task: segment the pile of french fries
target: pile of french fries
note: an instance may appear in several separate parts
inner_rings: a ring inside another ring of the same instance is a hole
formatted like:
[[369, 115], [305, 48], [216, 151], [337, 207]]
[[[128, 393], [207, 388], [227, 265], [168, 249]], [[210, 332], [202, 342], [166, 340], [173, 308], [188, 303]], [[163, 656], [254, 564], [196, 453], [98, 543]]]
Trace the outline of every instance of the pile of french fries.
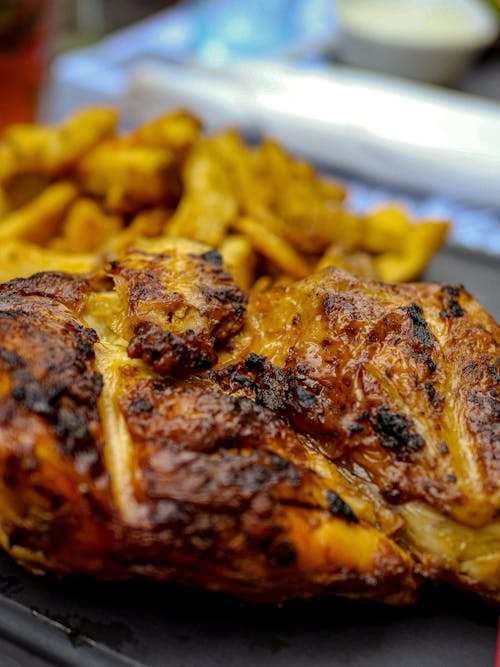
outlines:
[[413, 221], [404, 209], [391, 205], [357, 216], [348, 210], [345, 189], [339, 182], [318, 175], [311, 165], [291, 157], [273, 140], [265, 140], [258, 146], [247, 146], [235, 130], [206, 137], [198, 120], [184, 111], [170, 113], [123, 136], [117, 133], [118, 118], [115, 110], [104, 108], [84, 109], [57, 126], [16, 125], [5, 130], [0, 140], [0, 282], [46, 270], [88, 273], [132, 247], [163, 253], [179, 237], [221, 252], [225, 266], [244, 289], [264, 290], [273, 283], [298, 279], [329, 265], [341, 267], [363, 277], [375, 277], [391, 283], [416, 279], [445, 240], [449, 225], [445, 220]]

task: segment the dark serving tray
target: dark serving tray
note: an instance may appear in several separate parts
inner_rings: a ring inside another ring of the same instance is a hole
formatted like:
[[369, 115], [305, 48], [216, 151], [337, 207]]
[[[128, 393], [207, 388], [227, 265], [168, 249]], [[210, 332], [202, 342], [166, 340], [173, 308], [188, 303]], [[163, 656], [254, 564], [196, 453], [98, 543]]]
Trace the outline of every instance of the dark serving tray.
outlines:
[[[382, 667], [494, 667], [499, 609], [471, 595], [444, 587], [424, 590], [420, 604], [411, 608], [389, 608], [374, 604], [333, 598], [289, 603], [280, 608], [251, 605], [216, 595], [148, 581], [109, 583], [57, 579], [51, 576], [35, 577], [25, 572], [5, 555], [0, 555], [0, 667], [146, 667], [252, 667], [259, 665], [274, 667], [369, 666]], [[434, 260], [426, 275], [428, 279], [464, 284], [499, 320], [500, 316], [500, 260], [448, 248]]]

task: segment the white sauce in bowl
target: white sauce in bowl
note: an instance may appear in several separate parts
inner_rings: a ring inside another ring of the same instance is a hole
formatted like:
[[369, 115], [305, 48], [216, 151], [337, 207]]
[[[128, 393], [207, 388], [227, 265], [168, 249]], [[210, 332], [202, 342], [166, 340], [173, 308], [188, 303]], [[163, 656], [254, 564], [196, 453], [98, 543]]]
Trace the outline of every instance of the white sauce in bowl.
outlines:
[[494, 36], [497, 29], [495, 20], [486, 6], [483, 8], [479, 0], [338, 0], [338, 8], [342, 22], [350, 30], [394, 43], [409, 43], [421, 46], [436, 44], [443, 47], [456, 45], [467, 46], [490, 41]]

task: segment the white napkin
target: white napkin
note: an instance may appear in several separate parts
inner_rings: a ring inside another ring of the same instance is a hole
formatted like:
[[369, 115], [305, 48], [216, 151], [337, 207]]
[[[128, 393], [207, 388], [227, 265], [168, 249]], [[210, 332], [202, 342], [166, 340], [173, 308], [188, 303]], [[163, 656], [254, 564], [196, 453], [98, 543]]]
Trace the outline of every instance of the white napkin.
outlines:
[[336, 66], [328, 69], [301, 69], [272, 62], [237, 64], [223, 70], [207, 70], [189, 66], [145, 61], [131, 71], [124, 101], [126, 111], [133, 122], [143, 122], [171, 108], [182, 106], [191, 109], [200, 116], [210, 128], [235, 125], [273, 136], [297, 153], [329, 166], [344, 169], [391, 185], [448, 195], [487, 206], [500, 207], [500, 105], [467, 95]]

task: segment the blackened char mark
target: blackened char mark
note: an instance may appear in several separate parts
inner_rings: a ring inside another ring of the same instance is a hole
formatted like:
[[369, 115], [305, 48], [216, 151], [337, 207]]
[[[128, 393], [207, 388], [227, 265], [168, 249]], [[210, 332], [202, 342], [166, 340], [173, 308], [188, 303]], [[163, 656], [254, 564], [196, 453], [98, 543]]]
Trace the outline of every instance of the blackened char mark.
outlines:
[[254, 400], [255, 400], [258, 405], [264, 405], [265, 403], [264, 395], [261, 389], [254, 379], [248, 376], [241, 373], [236, 372], [231, 375], [230, 380], [231, 383], [237, 385], [237, 386], [250, 391]]
[[185, 377], [193, 373], [209, 369], [217, 360], [217, 356], [211, 345], [202, 336], [198, 336], [191, 330], [187, 330], [181, 334], [175, 334], [171, 332], [162, 330], [158, 325], [150, 322], [142, 322], [135, 327], [134, 335], [129, 344], [127, 351], [130, 358], [139, 358], [152, 367], [158, 374]]
[[0, 344], [0, 362], [3, 362], [8, 370], [13, 370], [23, 368], [26, 364], [25, 360], [21, 356], [14, 352], [8, 350]]
[[425, 384], [425, 388], [428, 396], [432, 403], [432, 400], [433, 402], [436, 396], [436, 392], [435, 388], [432, 383], [426, 382]]
[[246, 490], [253, 493], [269, 489], [278, 479], [280, 482], [285, 481], [293, 488], [296, 489], [300, 486], [300, 475], [296, 467], [289, 461], [270, 451], [265, 451], [264, 456], [266, 463], [266, 467], [259, 465], [255, 465], [246, 468], [243, 472], [235, 477], [237, 484]]
[[250, 370], [257, 372], [263, 372], [265, 369], [266, 359], [263, 355], [259, 355], [253, 352], [251, 352], [245, 360], [245, 367]]
[[462, 317], [466, 314], [464, 309], [460, 305], [457, 299], [464, 288], [463, 285], [455, 286], [445, 285], [441, 290], [446, 300], [446, 309], [441, 310], [440, 316], [444, 318], [456, 317], [457, 318]]
[[423, 315], [422, 309], [417, 303], [413, 303], [409, 306], [404, 306], [399, 308], [409, 316], [412, 321], [413, 327], [413, 332], [416, 339], [425, 347], [433, 349], [434, 345], [434, 338]]
[[52, 384], [43, 383], [32, 375], [29, 371], [22, 369], [12, 372], [13, 385], [11, 394], [15, 401], [31, 412], [44, 417], [52, 426], [59, 437], [60, 449], [63, 454], [70, 456], [85, 452], [87, 455], [92, 452], [97, 461], [97, 452], [95, 448], [95, 438], [91, 431], [91, 425], [97, 422], [96, 404], [102, 390], [102, 375], [96, 372], [82, 373], [76, 382], [74, 377], [59, 378]]
[[30, 279], [13, 281], [0, 287], [0, 366], [6, 370], [10, 389], [3, 397], [1, 422], [8, 425], [17, 415], [26, 422], [27, 434], [34, 414], [44, 422], [54, 436], [62, 455], [79, 459], [80, 472], [85, 469], [92, 475], [101, 473], [99, 454], [102, 443], [100, 436], [100, 422], [97, 404], [102, 388], [102, 375], [94, 370], [94, 346], [98, 340], [96, 332], [85, 327], [71, 316], [71, 312], [54, 297], [42, 295], [44, 289], [57, 291], [57, 285], [61, 286], [61, 293], [69, 304], [73, 302], [72, 290], [78, 288], [78, 281], [72, 281], [70, 276], [49, 273], [35, 275]]
[[295, 368], [282, 368], [275, 366], [263, 357], [252, 353], [229, 378], [230, 385], [247, 389], [252, 393], [252, 397], [259, 404], [270, 409], [281, 413], [294, 412], [299, 412], [317, 407], [318, 400], [316, 394], [322, 389]]
[[337, 404], [331, 397], [330, 388], [312, 376], [311, 369], [304, 364], [298, 363], [284, 368], [276, 366], [262, 356], [251, 354], [246, 360], [236, 365], [232, 365], [209, 374], [210, 379], [215, 382], [226, 391], [252, 399], [258, 404], [274, 412], [291, 424], [296, 431], [310, 435], [321, 436], [333, 453], [345, 440], [347, 433], [338, 420], [338, 412], [348, 410], [347, 404], [341, 403]]
[[344, 518], [348, 523], [359, 523], [359, 519], [348, 504], [337, 494], [330, 490], [326, 490], [326, 499], [328, 503], [330, 511], [336, 516]]
[[453, 299], [449, 299], [448, 304], [449, 311], [453, 316], [454, 317], [461, 317], [465, 315], [465, 312], [457, 301]]
[[292, 542], [284, 538], [279, 538], [269, 548], [267, 553], [270, 564], [275, 567], [285, 567], [295, 562], [297, 558], [297, 551]]
[[412, 322], [413, 334], [415, 342], [414, 350], [411, 352], [411, 356], [418, 361], [423, 361], [432, 375], [436, 370], [436, 365], [432, 358], [432, 353], [434, 349], [434, 337], [423, 315], [422, 309], [417, 303], [413, 303], [408, 306], [404, 306], [399, 309], [407, 314]]
[[191, 559], [209, 556], [212, 562], [228, 561], [234, 548], [241, 553], [265, 555], [269, 566], [280, 568], [290, 566], [297, 558], [296, 547], [283, 529], [283, 508], [288, 506], [290, 495], [295, 496], [304, 483], [303, 475], [310, 474], [269, 451], [261, 450], [244, 455], [222, 452], [216, 456], [163, 447], [149, 458], [143, 471], [150, 503], [155, 509], [151, 517], [156, 527], [171, 531], [175, 547], [188, 550]]
[[460, 293], [460, 291], [465, 289], [464, 284], [459, 284], [461, 285], [447, 285], [443, 286], [442, 291], [454, 297], [458, 297]]
[[331, 314], [334, 310], [337, 302], [333, 294], [329, 293], [327, 293], [324, 298], [323, 301], [323, 306], [327, 314]]
[[208, 251], [201, 255], [202, 259], [212, 264], [217, 267], [222, 267], [223, 263], [223, 258], [219, 251], [213, 249]]
[[500, 398], [497, 392], [483, 392], [476, 390], [469, 392], [467, 399], [469, 404], [467, 412], [469, 423], [473, 431], [482, 442], [488, 443], [487, 455], [490, 460], [500, 460]]
[[[134, 442], [146, 444], [149, 450], [158, 447], [172, 446], [176, 449], [190, 449], [194, 451], [209, 453], [235, 448], [256, 449], [283, 439], [292, 439], [296, 444], [296, 435], [279, 419], [272, 413], [249, 399], [232, 396], [200, 386], [180, 387], [172, 384], [142, 381], [119, 403]], [[270, 452], [268, 458], [274, 469], [292, 475], [293, 469], [288, 460]]]
[[43, 384], [28, 371], [17, 371], [12, 374], [13, 387], [11, 392], [14, 399], [21, 405], [30, 411], [40, 415], [52, 415], [54, 408], [54, 404], [65, 390], [64, 384], [48, 386]]
[[241, 328], [245, 311], [245, 304], [246, 298], [243, 292], [235, 286], [202, 286], [201, 291], [208, 303], [214, 304], [216, 308], [222, 308], [224, 312], [219, 315], [219, 323], [214, 326], [212, 334], [217, 340], [225, 340], [231, 333], [235, 333]]
[[292, 490], [297, 491], [303, 483], [306, 472], [268, 450], [257, 450], [248, 455], [220, 452], [216, 456], [168, 447], [164, 447], [150, 455], [143, 470], [147, 486], [147, 496], [153, 500], [164, 500], [174, 497], [183, 497], [184, 502], [202, 507], [209, 507], [211, 511], [223, 510], [238, 514], [248, 509], [261, 494], [265, 494], [260, 500], [261, 508], [269, 508], [269, 500], [273, 506], [284, 495], [286, 499]]
[[[62, 452], [70, 456], [76, 453], [85, 452], [87, 456], [87, 465], [98, 463], [98, 453], [95, 447], [95, 439], [89, 428], [90, 424], [88, 410], [82, 406], [67, 406], [63, 403], [57, 408], [54, 426], [56, 432], [60, 438]], [[90, 453], [92, 460], [88, 459]]]
[[132, 414], [137, 414], [142, 415], [152, 413], [154, 405], [148, 400], [140, 396], [136, 396], [130, 403], [130, 410]]
[[50, 298], [66, 306], [71, 310], [74, 310], [90, 292], [91, 288], [89, 282], [84, 277], [53, 271], [36, 273], [27, 278], [16, 278], [0, 286], [0, 293], [3, 295], [13, 294], [19, 296], [38, 296]]
[[491, 376], [493, 383], [500, 385], [500, 359], [497, 359], [496, 363], [486, 363], [487, 370]]
[[302, 386], [299, 383], [296, 388], [296, 393], [298, 404], [303, 408], [307, 409], [315, 407], [317, 402], [314, 394], [306, 389]]
[[415, 430], [413, 421], [402, 414], [394, 413], [382, 406], [376, 410], [375, 415], [371, 420], [374, 429], [380, 437], [382, 447], [393, 452], [397, 461], [411, 462], [413, 454], [420, 451], [425, 445], [424, 439]]

